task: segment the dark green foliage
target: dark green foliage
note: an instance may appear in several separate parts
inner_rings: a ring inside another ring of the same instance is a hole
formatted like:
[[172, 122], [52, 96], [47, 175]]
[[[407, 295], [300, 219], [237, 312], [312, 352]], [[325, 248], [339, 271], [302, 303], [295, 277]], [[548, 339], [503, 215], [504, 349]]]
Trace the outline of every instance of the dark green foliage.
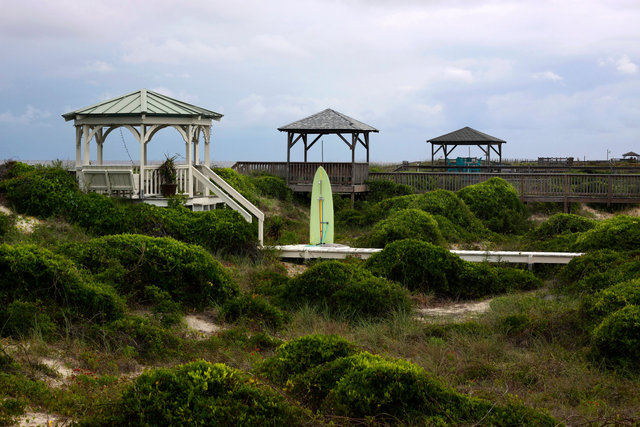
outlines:
[[222, 265], [201, 247], [180, 242], [170, 238], [154, 238], [140, 235], [124, 234], [92, 239], [81, 246], [72, 246], [67, 248], [67, 253], [80, 264], [102, 279], [113, 283], [121, 293], [127, 295], [133, 300], [143, 300], [142, 295], [146, 286], [153, 285], [168, 293], [176, 300], [195, 307], [203, 307], [217, 303], [222, 303], [238, 293], [238, 288]]
[[288, 320], [289, 316], [260, 295], [246, 295], [246, 294], [227, 301], [222, 307], [220, 314], [225, 321], [234, 322], [240, 319], [245, 319], [252, 323], [256, 323], [260, 326], [275, 329], [281, 328]]
[[305, 414], [300, 410], [290, 404], [277, 393], [268, 387], [255, 383], [251, 377], [245, 373], [222, 364], [213, 364], [202, 361], [197, 361], [171, 369], [157, 369], [144, 373], [130, 386], [124, 392], [117, 409], [113, 411], [113, 418], [103, 423], [114, 425], [170, 425], [181, 426], [204, 425], [274, 425], [281, 426], [302, 424]]
[[508, 182], [498, 177], [494, 177], [484, 182], [466, 187], [458, 191], [457, 194], [466, 204], [474, 215], [478, 218], [492, 231], [499, 233], [515, 233], [523, 231], [526, 227], [526, 220], [527, 212], [524, 206], [520, 200], [516, 191]]
[[636, 251], [622, 252], [614, 252], [610, 250], [603, 250], [588, 253], [571, 261], [568, 265], [564, 267], [560, 274], [563, 281], [562, 289], [567, 292], [578, 294], [589, 294], [609, 287], [615, 284], [633, 279], [640, 276], [640, 255]]
[[179, 323], [183, 314], [183, 310], [180, 304], [174, 301], [169, 293], [155, 286], [151, 285], [145, 287], [144, 293], [145, 295], [145, 299], [152, 305], [151, 309], [154, 315], [160, 322], [162, 326], [169, 327]]
[[410, 186], [402, 184], [397, 184], [390, 181], [377, 180], [375, 181], [367, 181], [366, 183], [368, 186], [369, 190], [366, 195], [366, 199], [371, 202], [377, 202], [394, 197], [414, 194], [413, 190]]
[[438, 245], [443, 245], [445, 242], [439, 229], [438, 224], [431, 215], [423, 211], [416, 209], [404, 209], [394, 213], [388, 218], [379, 222], [374, 226], [370, 236], [365, 238], [366, 246], [377, 248], [382, 248], [387, 244], [397, 240], [410, 239], [422, 240], [428, 242]]
[[640, 305], [640, 277], [632, 280], [616, 284], [600, 291], [592, 295], [585, 295], [582, 300], [581, 310], [589, 318], [601, 319], [606, 316], [628, 305]]
[[433, 215], [440, 215], [447, 218], [454, 224], [468, 231], [472, 231], [476, 233], [480, 232], [484, 227], [481, 222], [477, 219], [463, 200], [454, 193], [450, 191], [440, 189], [423, 194], [414, 200], [410, 206], [411, 208], [420, 209]]
[[477, 337], [487, 337], [492, 331], [487, 325], [472, 321], [465, 321], [467, 322], [453, 323], [427, 323], [424, 328], [424, 333], [426, 337], [433, 337], [445, 339], [451, 339], [457, 335]]
[[16, 338], [30, 337], [32, 334], [36, 333], [46, 338], [56, 329], [55, 325], [47, 314], [43, 312], [43, 309], [40, 304], [33, 302], [24, 302], [16, 300], [8, 304], [7, 309], [0, 309], [0, 335], [5, 336], [10, 336]]
[[154, 360], [169, 357], [176, 352], [180, 345], [179, 339], [168, 330], [159, 325], [148, 318], [139, 316], [129, 315], [108, 324], [95, 331], [96, 337], [107, 344], [111, 348], [118, 348], [124, 351], [127, 347], [135, 350], [134, 356], [139, 356], [147, 360]]
[[25, 413], [27, 402], [21, 399], [5, 398], [2, 400], [0, 400], [0, 425], [6, 425], [4, 426], [14, 425], [18, 425], [18, 418]]
[[433, 293], [439, 296], [466, 298], [475, 298], [514, 290], [535, 289], [543, 283], [531, 273], [508, 267], [495, 266], [485, 263], [475, 263], [467, 262], [445, 249], [426, 242], [408, 239], [388, 244], [383, 251], [375, 254], [365, 262], [365, 268], [374, 274], [401, 283], [410, 290], [425, 293]]
[[279, 348], [275, 356], [266, 360], [262, 366], [262, 373], [271, 379], [282, 384], [286, 381], [295, 397], [327, 415], [364, 419], [373, 424], [428, 425], [454, 425], [479, 423], [489, 425], [555, 425], [555, 420], [546, 414], [526, 407], [518, 402], [501, 405], [493, 405], [489, 402], [465, 396], [448, 387], [416, 365], [402, 360], [386, 358], [366, 352], [357, 352], [349, 342], [334, 336], [313, 335], [294, 340]]
[[283, 178], [273, 176], [266, 175], [253, 178], [253, 183], [261, 195], [270, 197], [285, 201], [292, 201], [292, 190], [287, 187], [286, 182]]
[[290, 279], [286, 274], [282, 272], [266, 270], [258, 272], [252, 275], [252, 281], [255, 292], [264, 295], [272, 296], [279, 295], [284, 291]]
[[562, 279], [566, 282], [575, 282], [592, 274], [613, 268], [625, 262], [628, 257], [626, 254], [607, 249], [603, 249], [585, 254], [579, 257], [572, 259], [563, 269], [561, 273]]
[[259, 372], [269, 379], [283, 385], [288, 379], [304, 372], [318, 365], [340, 358], [356, 354], [358, 350], [354, 344], [338, 335], [328, 335], [314, 334], [301, 337], [284, 344], [278, 348], [275, 355], [265, 360], [259, 368]]
[[594, 353], [599, 357], [605, 359], [606, 362], [613, 365], [620, 365], [635, 369], [640, 368], [640, 305], [628, 305], [623, 308], [607, 316], [593, 332], [592, 339]]
[[1, 238], [6, 234], [13, 229], [14, 225], [14, 219], [10, 216], [2, 212], [0, 212], [0, 238]]
[[580, 235], [577, 240], [575, 246], [575, 250], [580, 251], [588, 251], [604, 249], [610, 249], [618, 251], [633, 250], [640, 248], [640, 218], [623, 215], [619, 215], [612, 218], [600, 221], [596, 226]]
[[347, 316], [354, 319], [365, 317], [387, 316], [395, 312], [409, 309], [411, 305], [406, 291], [397, 284], [383, 279], [374, 277], [371, 273], [353, 266], [336, 261], [326, 261], [318, 263], [285, 284], [282, 293], [277, 297], [281, 304], [291, 307], [309, 304], [328, 308], [332, 314]]
[[67, 199], [68, 210], [62, 213], [69, 222], [79, 225], [84, 228], [90, 233], [97, 235], [105, 235], [122, 233], [133, 228], [134, 224], [129, 211], [126, 206], [111, 198], [95, 193], [91, 193], [85, 194], [80, 192], [76, 192]]
[[388, 244], [383, 251], [375, 254], [365, 262], [365, 268], [375, 274], [400, 283], [411, 291], [430, 292], [441, 295], [449, 295], [456, 290], [458, 273], [463, 267], [464, 261], [444, 248], [426, 242], [407, 239]]
[[416, 200], [419, 196], [415, 194], [411, 194], [413, 195], [399, 196], [383, 200], [370, 206], [367, 206], [365, 210], [366, 219], [367, 223], [371, 224], [388, 217], [391, 214], [397, 211], [409, 208], [413, 201]]
[[572, 214], [559, 213], [552, 216], [541, 224], [535, 229], [528, 233], [527, 238], [531, 240], [547, 240], [562, 234], [583, 232], [591, 229], [597, 224], [596, 221], [578, 215]]
[[340, 211], [336, 213], [335, 217], [336, 219], [336, 223], [342, 226], [353, 227], [361, 227], [365, 225], [366, 221], [366, 217], [361, 211], [353, 209], [348, 208]]
[[21, 174], [14, 178], [0, 181], [0, 192], [5, 193], [7, 198], [15, 207], [18, 212], [25, 214], [46, 218], [59, 215], [64, 215], [69, 209], [68, 201], [79, 193], [76, 181], [70, 173], [60, 168], [40, 168]]
[[4, 173], [0, 174], [0, 179], [8, 179], [16, 177], [36, 170], [36, 167], [28, 164], [16, 161], [10, 161], [0, 166], [2, 168]]
[[45, 306], [58, 306], [67, 311], [69, 316], [73, 318], [81, 315], [98, 320], [107, 320], [120, 317], [125, 309], [124, 303], [112, 287], [83, 276], [73, 262], [46, 249], [30, 245], [0, 245], [0, 303], [5, 310], [7, 305], [16, 300], [35, 303], [39, 301]]
[[257, 189], [250, 177], [238, 173], [234, 170], [230, 168], [215, 168], [212, 170], [236, 190], [243, 195], [246, 199], [255, 204], [257, 201]]

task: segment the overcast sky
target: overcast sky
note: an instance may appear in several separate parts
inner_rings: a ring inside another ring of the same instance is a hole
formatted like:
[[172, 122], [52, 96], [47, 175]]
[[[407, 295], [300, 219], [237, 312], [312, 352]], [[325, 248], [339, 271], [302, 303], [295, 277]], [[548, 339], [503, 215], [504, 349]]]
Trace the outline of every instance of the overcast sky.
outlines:
[[[276, 128], [330, 107], [381, 130], [371, 136], [371, 161], [378, 162], [430, 159], [430, 147], [425, 140], [468, 126], [505, 140], [502, 157], [571, 156], [590, 159], [617, 157], [628, 151], [640, 152], [640, 0], [512, 0], [393, 0], [254, 0], [152, 1], [2, 0], [0, 30], [0, 159], [34, 160], [75, 158], [75, 133], [71, 122], [65, 122], [61, 114], [143, 88], [152, 90], [225, 114], [221, 122], [214, 122], [212, 160], [286, 160], [286, 136]], [[350, 161], [347, 145], [336, 137], [327, 137], [310, 151], [310, 160]], [[113, 132], [105, 143], [105, 159], [127, 160], [125, 145], [137, 160], [139, 149], [131, 134]], [[162, 153], [185, 152], [179, 133], [166, 128], [150, 143], [150, 158], [162, 159]], [[467, 156], [467, 148], [460, 148], [452, 155]], [[303, 160], [298, 146], [293, 160]], [[362, 146], [356, 158], [365, 158]]]

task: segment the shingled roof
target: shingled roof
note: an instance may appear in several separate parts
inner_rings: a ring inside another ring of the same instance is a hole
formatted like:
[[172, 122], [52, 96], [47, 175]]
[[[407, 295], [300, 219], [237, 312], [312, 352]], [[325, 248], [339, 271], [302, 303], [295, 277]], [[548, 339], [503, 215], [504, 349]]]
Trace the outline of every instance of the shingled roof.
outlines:
[[343, 132], [347, 133], [360, 132], [378, 132], [378, 130], [366, 124], [328, 108], [320, 112], [287, 125], [278, 128], [279, 131], [283, 131], [317, 132]]
[[73, 111], [62, 115], [67, 121], [72, 120], [78, 116], [96, 116], [100, 117], [111, 116], [138, 116], [144, 114], [150, 116], [177, 117], [199, 117], [205, 119], [209, 119], [220, 120], [223, 115], [210, 110], [195, 106], [155, 92], [144, 89], [115, 98], [90, 106]]
[[460, 129], [438, 137], [427, 140], [427, 142], [443, 144], [445, 143], [460, 144], [474, 144], [472, 145], [487, 143], [506, 143], [506, 141], [478, 131], [469, 127], [465, 127]]

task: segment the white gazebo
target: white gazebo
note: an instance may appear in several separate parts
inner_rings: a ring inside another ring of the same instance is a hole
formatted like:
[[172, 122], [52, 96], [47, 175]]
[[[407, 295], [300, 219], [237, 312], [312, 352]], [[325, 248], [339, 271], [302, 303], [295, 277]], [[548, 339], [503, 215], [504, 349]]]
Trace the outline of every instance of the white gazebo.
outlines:
[[[264, 214], [210, 169], [211, 126], [213, 120], [220, 121], [223, 115], [146, 89], [141, 90], [61, 115], [67, 121], [73, 120], [76, 131], [76, 172], [82, 188], [87, 191], [97, 191], [109, 194], [125, 194], [149, 203], [166, 207], [167, 199], [160, 194], [160, 178], [157, 165], [150, 164], [147, 155], [147, 147], [156, 133], [165, 128], [174, 128], [184, 140], [186, 165], [177, 165], [178, 192], [187, 196], [187, 205], [196, 210], [205, 210], [213, 208], [219, 203], [223, 203], [236, 210], [250, 223], [254, 215], [259, 220], [259, 237], [261, 244]], [[129, 130], [139, 143], [140, 160], [138, 165], [105, 165], [103, 157], [103, 145], [108, 135], [113, 131], [122, 128]], [[96, 161], [92, 164], [90, 154], [92, 140], [96, 142]], [[204, 160], [199, 157], [201, 139], [204, 144]]]

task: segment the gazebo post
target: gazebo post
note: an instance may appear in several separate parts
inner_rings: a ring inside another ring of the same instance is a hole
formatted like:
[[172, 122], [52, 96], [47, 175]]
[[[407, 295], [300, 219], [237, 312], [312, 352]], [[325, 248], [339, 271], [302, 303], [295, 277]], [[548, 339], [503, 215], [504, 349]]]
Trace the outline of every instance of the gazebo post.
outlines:
[[146, 130], [144, 125], [141, 125], [139, 135], [138, 135], [140, 147], [140, 158], [139, 195], [140, 199], [144, 199], [144, 195], [145, 191], [144, 187], [145, 181], [145, 175], [146, 153], [146, 142], [145, 144], [146, 137], [145, 132]]
[[82, 128], [83, 127], [75, 125], [76, 131], [76, 169], [80, 168], [82, 165]]
[[[192, 125], [188, 125], [187, 134], [187, 138], [188, 142], [186, 144], [186, 162], [188, 166], [192, 166], [192, 142], [194, 135], [194, 130]], [[192, 168], [190, 167], [186, 170], [188, 171], [187, 176], [187, 192], [190, 198], [193, 196], [193, 188], [192, 184], [193, 180], [193, 175]]]
[[364, 136], [366, 144], [366, 160], [367, 164], [368, 164], [370, 160], [369, 154], [369, 133], [367, 132], [368, 133], [364, 133]]
[[293, 139], [293, 133], [288, 131], [287, 136], [287, 161], [286, 178], [286, 182], [288, 186], [290, 182], [290, 156], [291, 142]]
[[308, 134], [304, 133], [302, 136], [304, 147], [304, 163], [307, 163], [307, 154], [308, 150], [307, 139]]
[[83, 136], [84, 152], [83, 165], [89, 165], [90, 163], [90, 153], [89, 126], [87, 125], [83, 125]]
[[97, 144], [97, 164], [102, 166], [103, 162], [103, 144], [104, 142], [103, 131], [101, 127], [100, 128], [96, 133], [95, 135]]
[[210, 132], [208, 132], [205, 127], [204, 134], [204, 154], [205, 158], [204, 161], [205, 166], [208, 168], [210, 167]]

